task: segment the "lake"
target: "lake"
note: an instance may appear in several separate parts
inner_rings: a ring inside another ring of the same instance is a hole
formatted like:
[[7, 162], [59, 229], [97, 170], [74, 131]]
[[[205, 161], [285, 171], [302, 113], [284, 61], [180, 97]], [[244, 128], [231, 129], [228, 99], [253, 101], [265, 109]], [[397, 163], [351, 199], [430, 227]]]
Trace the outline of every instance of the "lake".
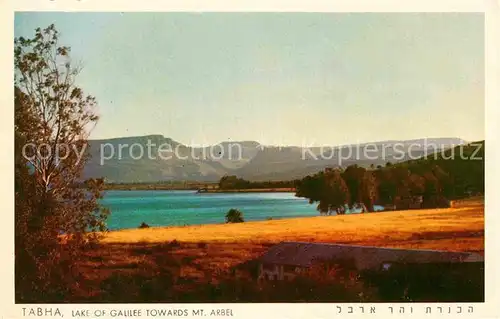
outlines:
[[111, 190], [105, 192], [104, 197], [101, 201], [102, 205], [110, 209], [112, 213], [108, 219], [108, 226], [109, 230], [136, 228], [143, 222], [151, 226], [174, 226], [225, 223], [225, 213], [233, 207], [243, 212], [244, 220], [249, 221], [265, 220], [269, 218], [277, 219], [310, 216], [318, 216], [320, 212], [316, 211], [316, 204], [309, 204], [307, 199], [294, 197], [294, 193], [197, 193], [193, 191], [176, 191], [148, 190], [126, 191]]

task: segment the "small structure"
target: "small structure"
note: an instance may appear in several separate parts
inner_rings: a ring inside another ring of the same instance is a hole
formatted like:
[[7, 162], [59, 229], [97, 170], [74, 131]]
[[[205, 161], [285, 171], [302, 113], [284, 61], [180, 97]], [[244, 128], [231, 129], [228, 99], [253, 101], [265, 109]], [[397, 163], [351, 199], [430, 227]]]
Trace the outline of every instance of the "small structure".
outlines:
[[358, 270], [375, 269], [375, 270], [386, 269], [393, 264], [444, 263], [471, 262], [479, 262], [484, 261], [483, 256], [474, 253], [458, 252], [453, 252], [430, 250], [410, 250], [404, 249], [349, 245], [320, 243], [296, 242], [283, 242], [270, 248], [259, 260], [259, 266], [258, 279], [275, 280], [281, 280], [292, 279], [298, 274], [306, 270], [315, 264], [326, 261], [350, 261], [354, 263], [354, 267]]

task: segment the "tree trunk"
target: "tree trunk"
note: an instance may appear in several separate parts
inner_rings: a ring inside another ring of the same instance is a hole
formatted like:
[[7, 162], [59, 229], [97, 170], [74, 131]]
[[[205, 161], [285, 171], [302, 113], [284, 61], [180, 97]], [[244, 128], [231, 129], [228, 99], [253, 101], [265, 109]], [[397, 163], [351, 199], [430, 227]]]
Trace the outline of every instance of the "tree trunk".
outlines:
[[369, 212], [369, 211], [364, 203], [362, 203], [360, 204], [361, 208], [361, 213]]

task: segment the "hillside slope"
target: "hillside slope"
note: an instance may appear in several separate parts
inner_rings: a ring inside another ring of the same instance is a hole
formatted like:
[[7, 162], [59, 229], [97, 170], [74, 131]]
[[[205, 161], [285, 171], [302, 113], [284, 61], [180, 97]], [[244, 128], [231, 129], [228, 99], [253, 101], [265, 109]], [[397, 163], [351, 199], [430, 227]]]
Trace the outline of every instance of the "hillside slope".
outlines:
[[225, 175], [235, 175], [250, 180], [285, 180], [298, 179], [328, 167], [356, 164], [367, 167], [371, 165], [383, 165], [389, 161], [395, 163], [407, 160], [411, 144], [412, 159], [425, 154], [425, 142], [437, 144], [444, 150], [465, 141], [457, 138], [442, 138], [399, 141], [387, 141], [365, 144], [342, 146], [331, 146], [306, 148], [295, 146], [264, 146], [255, 141], [245, 141], [223, 142], [212, 146], [198, 147], [187, 146], [172, 139], [159, 135], [143, 136], [96, 140], [91, 140], [89, 149], [91, 157], [84, 170], [84, 177], [105, 177], [109, 182], [122, 183], [168, 181], [198, 181], [215, 182]]

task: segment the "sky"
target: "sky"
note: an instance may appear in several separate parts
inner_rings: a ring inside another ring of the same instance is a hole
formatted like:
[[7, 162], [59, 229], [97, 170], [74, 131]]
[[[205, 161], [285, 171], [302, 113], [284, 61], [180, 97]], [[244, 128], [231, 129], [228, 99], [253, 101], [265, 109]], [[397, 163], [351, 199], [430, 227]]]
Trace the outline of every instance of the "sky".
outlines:
[[431, 137], [458, 137], [470, 141], [484, 139], [484, 22], [482, 14], [468, 13], [104, 13], [26, 12], [15, 14], [15, 36], [33, 37], [35, 28], [54, 24], [61, 34], [60, 43], [71, 47], [71, 58], [84, 66], [76, 81], [85, 92], [97, 97], [100, 120], [90, 135], [92, 139], [159, 134], [189, 145], [207, 145], [227, 141], [255, 140], [265, 145], [331, 145]]

